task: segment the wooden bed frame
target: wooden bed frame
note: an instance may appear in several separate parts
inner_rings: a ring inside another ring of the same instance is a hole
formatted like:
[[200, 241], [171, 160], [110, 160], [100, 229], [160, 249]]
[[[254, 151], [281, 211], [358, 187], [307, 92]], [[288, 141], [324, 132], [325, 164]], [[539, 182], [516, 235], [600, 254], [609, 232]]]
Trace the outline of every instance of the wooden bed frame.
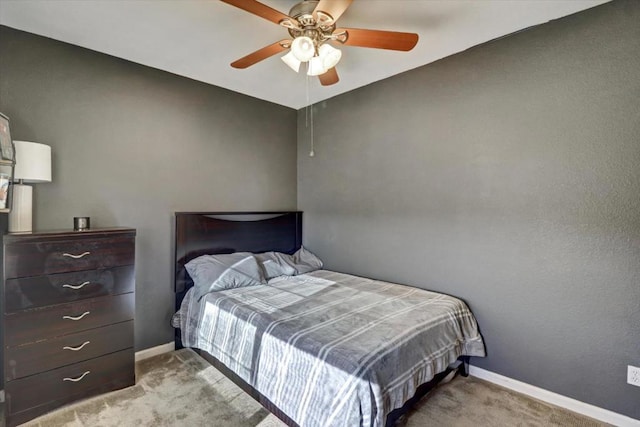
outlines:
[[[256, 253], [275, 251], [292, 254], [302, 246], [302, 211], [285, 211], [283, 212], [176, 212], [175, 217], [175, 243], [174, 248], [175, 272], [175, 309], [178, 311], [186, 293], [193, 283], [183, 266], [192, 259], [205, 254], [224, 254], [236, 252], [251, 252]], [[296, 423], [265, 397], [229, 369], [211, 354], [199, 349], [193, 349], [206, 360], [289, 426], [297, 427]], [[386, 427], [392, 427], [401, 416], [409, 411], [413, 405], [438, 384], [442, 379], [456, 369], [463, 377], [468, 375], [468, 357], [461, 357], [459, 367], [449, 368], [418, 388], [414, 396], [406, 402], [403, 407], [394, 410], [387, 416]], [[183, 348], [180, 331], [176, 328], [175, 337], [176, 349]]]

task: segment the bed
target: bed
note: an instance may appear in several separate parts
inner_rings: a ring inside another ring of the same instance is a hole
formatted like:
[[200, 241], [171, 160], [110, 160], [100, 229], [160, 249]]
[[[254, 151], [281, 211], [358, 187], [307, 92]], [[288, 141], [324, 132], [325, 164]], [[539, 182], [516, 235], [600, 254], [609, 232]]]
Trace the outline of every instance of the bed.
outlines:
[[284, 254], [300, 253], [302, 244], [302, 212], [257, 212], [252, 213], [177, 213], [175, 226], [176, 346], [193, 348], [277, 416], [290, 426], [391, 426], [418, 399], [458, 366], [463, 372], [469, 356], [484, 356], [484, 345], [473, 316], [464, 302], [454, 297], [421, 289], [325, 270], [321, 268], [295, 275], [273, 277], [265, 284], [198, 294], [184, 265], [205, 255], [245, 252], [257, 254], [272, 251]]

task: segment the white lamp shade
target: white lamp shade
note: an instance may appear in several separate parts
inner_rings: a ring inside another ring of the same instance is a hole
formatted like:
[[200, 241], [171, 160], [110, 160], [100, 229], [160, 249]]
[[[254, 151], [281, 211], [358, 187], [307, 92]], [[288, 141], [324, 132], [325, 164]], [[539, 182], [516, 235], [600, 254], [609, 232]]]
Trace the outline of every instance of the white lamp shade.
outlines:
[[291, 51], [298, 60], [302, 62], [306, 62], [310, 60], [314, 56], [315, 52], [315, 47], [312, 39], [308, 37], [304, 36], [300, 36], [295, 38], [292, 43], [291, 47]]
[[317, 76], [323, 74], [327, 71], [328, 71], [324, 66], [323, 61], [321, 57], [313, 57], [309, 62], [307, 74], [310, 76]]
[[287, 54], [282, 57], [281, 58], [283, 62], [296, 72], [299, 72], [299, 70], [301, 63], [294, 55], [292, 51], [289, 51]]
[[339, 61], [340, 61], [342, 53], [341, 50], [337, 49], [332, 46], [328, 44], [323, 44], [319, 49], [319, 57], [322, 58], [324, 67], [328, 70], [336, 66]]
[[16, 164], [14, 171], [14, 179], [32, 183], [43, 182], [51, 182], [51, 147], [47, 145], [33, 142], [21, 141], [14, 141], [15, 147]]

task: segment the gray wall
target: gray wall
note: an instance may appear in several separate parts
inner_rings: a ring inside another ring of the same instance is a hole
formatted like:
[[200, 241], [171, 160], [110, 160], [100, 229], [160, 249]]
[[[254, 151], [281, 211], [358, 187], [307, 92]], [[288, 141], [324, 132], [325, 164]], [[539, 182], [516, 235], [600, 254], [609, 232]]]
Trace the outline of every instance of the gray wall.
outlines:
[[459, 296], [467, 301], [476, 314], [485, 340], [489, 357], [471, 362], [479, 367], [639, 419], [640, 388], [626, 384], [626, 364], [640, 366], [640, 82], [640, 2], [616, 1], [479, 47], [315, 105], [315, 158], [308, 157], [309, 138], [304, 109], [298, 113], [298, 209], [305, 211], [305, 244], [319, 255], [331, 269], [410, 284]]
[[137, 350], [173, 341], [173, 330], [168, 323], [173, 310], [172, 270], [172, 237], [173, 211], [283, 210], [296, 208], [296, 111], [88, 50], [0, 26], [0, 111], [10, 116], [13, 138], [51, 144], [53, 156], [53, 182], [34, 185], [35, 229], [71, 229], [73, 216], [90, 216], [92, 226], [129, 226], [138, 229], [136, 257], [136, 305], [135, 335]]

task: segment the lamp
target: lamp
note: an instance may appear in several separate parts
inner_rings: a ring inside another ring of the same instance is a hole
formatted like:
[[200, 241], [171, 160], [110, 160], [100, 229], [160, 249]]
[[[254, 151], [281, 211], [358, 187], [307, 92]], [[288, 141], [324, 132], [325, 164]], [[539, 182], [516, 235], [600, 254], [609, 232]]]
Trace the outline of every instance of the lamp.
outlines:
[[[301, 62], [308, 62], [307, 76], [317, 76], [325, 73], [330, 69], [336, 66], [340, 60], [342, 55], [341, 50], [335, 48], [322, 40], [319, 40], [317, 34], [313, 38], [306, 36], [298, 36], [292, 41], [289, 52], [280, 59], [296, 72], [299, 72]], [[318, 43], [321, 46], [317, 47]]]
[[20, 182], [14, 185], [13, 192], [13, 208], [9, 215], [9, 232], [28, 232], [32, 231], [32, 187], [23, 183], [51, 182], [51, 147], [47, 145], [32, 142], [22, 141], [14, 141], [16, 163], [14, 173], [14, 178]]

